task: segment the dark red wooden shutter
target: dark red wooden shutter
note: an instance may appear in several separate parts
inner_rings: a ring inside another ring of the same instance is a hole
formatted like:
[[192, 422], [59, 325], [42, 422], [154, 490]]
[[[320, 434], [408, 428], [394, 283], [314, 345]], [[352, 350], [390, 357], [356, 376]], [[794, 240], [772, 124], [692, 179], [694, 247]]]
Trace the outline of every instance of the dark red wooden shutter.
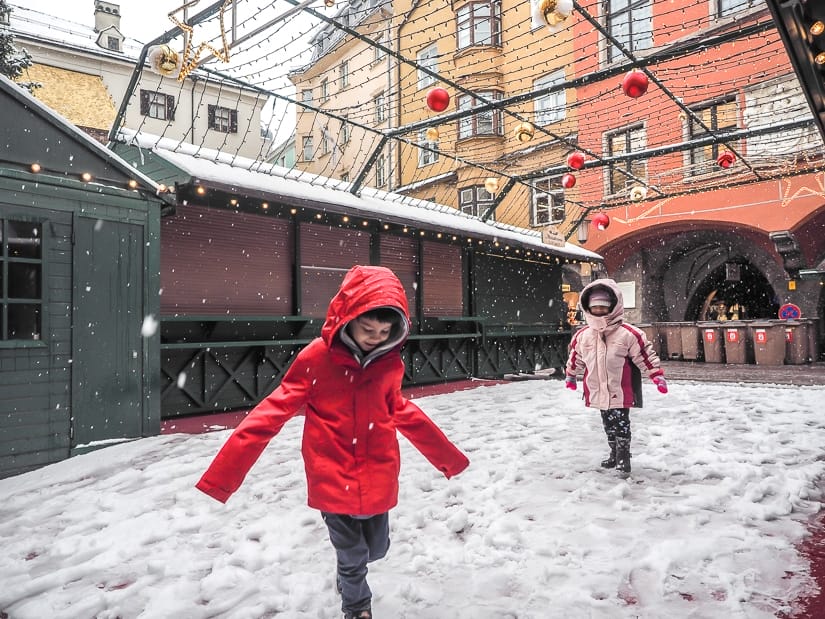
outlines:
[[369, 265], [369, 234], [356, 229], [341, 228], [322, 224], [302, 223], [300, 227], [300, 241], [301, 291], [302, 296], [301, 315], [315, 317], [324, 317], [331, 299], [337, 291], [345, 273], [356, 264]]
[[207, 106], [208, 118], [208, 127], [213, 130], [216, 126], [215, 120], [216, 112], [216, 106], [211, 104]]
[[418, 274], [419, 269], [418, 258], [418, 240], [409, 238], [389, 235], [382, 235], [380, 239], [380, 265], [391, 269], [398, 277], [404, 286], [411, 316], [416, 316], [416, 305]]
[[166, 118], [168, 120], [173, 121], [175, 116], [175, 97], [172, 95], [165, 95], [166, 99], [166, 113], [167, 111]]
[[230, 127], [229, 129], [230, 133], [238, 133], [238, 111], [235, 109], [232, 110], [230, 110]]
[[293, 240], [290, 233], [290, 222], [272, 217], [192, 206], [178, 207], [176, 216], [162, 219], [161, 242], [161, 311], [163, 315], [186, 314], [213, 315], [291, 315]]
[[140, 114], [144, 116], [148, 115], [149, 111], [149, 107], [150, 91], [145, 90], [141, 89], [140, 92]]
[[460, 316], [464, 315], [463, 300], [463, 294], [466, 283], [464, 279], [463, 252], [459, 246], [425, 240], [422, 258], [423, 284], [423, 312], [425, 316]]

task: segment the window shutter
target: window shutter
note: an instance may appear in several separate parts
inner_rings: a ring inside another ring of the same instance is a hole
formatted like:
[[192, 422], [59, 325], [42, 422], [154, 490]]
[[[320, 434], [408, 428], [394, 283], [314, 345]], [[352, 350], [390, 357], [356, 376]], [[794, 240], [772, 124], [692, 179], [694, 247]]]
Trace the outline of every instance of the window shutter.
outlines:
[[[288, 315], [292, 314], [292, 269], [293, 241], [290, 221], [273, 217], [214, 209], [201, 206], [191, 205], [178, 209], [176, 216], [163, 217], [161, 235], [161, 314], [168, 315], [178, 313], [224, 316], [228, 313], [253, 316]], [[238, 239], [243, 239], [241, 249]]]
[[424, 241], [422, 259], [423, 283], [423, 312], [425, 316], [464, 316], [463, 297], [465, 285], [464, 279], [463, 254], [462, 250], [459, 246], [429, 241]]
[[144, 116], [148, 115], [149, 111], [149, 104], [150, 92], [142, 89], [140, 92], [140, 114]]
[[216, 105], [208, 105], [208, 127], [214, 129], [216, 125], [215, 121], [216, 111]]
[[175, 104], [175, 100], [174, 96], [170, 95], [166, 95], [166, 116], [167, 120], [174, 121]]
[[380, 239], [380, 265], [391, 269], [400, 280], [405, 289], [410, 315], [416, 316], [416, 304], [418, 273], [419, 268], [418, 259], [418, 240], [414, 238], [403, 237], [391, 235], [382, 235]]
[[325, 317], [331, 299], [337, 291], [346, 272], [356, 264], [365, 265], [369, 264], [369, 251], [370, 239], [368, 233], [355, 229], [333, 227], [328, 225], [307, 223], [300, 224], [301, 306], [301, 315], [315, 317]]
[[230, 133], [238, 133], [238, 111], [235, 109], [232, 110], [230, 110], [230, 130], [229, 128]]

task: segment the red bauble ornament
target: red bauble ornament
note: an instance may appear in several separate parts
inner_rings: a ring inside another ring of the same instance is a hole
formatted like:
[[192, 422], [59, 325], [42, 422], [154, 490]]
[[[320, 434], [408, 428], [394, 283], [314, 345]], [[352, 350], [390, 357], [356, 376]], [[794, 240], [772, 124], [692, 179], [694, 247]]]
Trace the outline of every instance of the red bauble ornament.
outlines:
[[569, 154], [567, 158], [567, 163], [568, 167], [574, 170], [579, 170], [583, 167], [585, 160], [584, 154], [578, 151], [576, 151]]
[[426, 97], [427, 106], [432, 110], [436, 112], [441, 112], [448, 108], [450, 99], [450, 95], [445, 89], [438, 87], [429, 90]]
[[626, 74], [622, 81], [622, 89], [625, 94], [632, 98], [636, 98], [640, 97], [646, 93], [649, 85], [649, 80], [646, 74], [641, 71], [633, 70]]
[[724, 151], [720, 153], [717, 159], [717, 164], [721, 167], [726, 169], [731, 167], [735, 161], [735, 156], [729, 151]]
[[610, 223], [610, 219], [608, 215], [604, 213], [599, 213], [592, 218], [592, 224], [596, 229], [600, 230], [604, 230], [608, 227]]
[[561, 181], [562, 188], [569, 189], [575, 186], [576, 182], [576, 178], [573, 174], [567, 173], [562, 176]]

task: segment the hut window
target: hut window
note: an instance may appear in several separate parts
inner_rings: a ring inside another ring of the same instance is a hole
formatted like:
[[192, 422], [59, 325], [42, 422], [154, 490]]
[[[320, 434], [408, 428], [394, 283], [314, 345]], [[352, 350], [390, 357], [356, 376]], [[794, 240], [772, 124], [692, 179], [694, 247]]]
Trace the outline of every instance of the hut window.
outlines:
[[42, 223], [7, 220], [0, 220], [0, 239], [2, 246], [0, 256], [0, 304], [2, 311], [0, 318], [0, 340], [39, 340], [41, 336], [43, 302], [42, 295]]

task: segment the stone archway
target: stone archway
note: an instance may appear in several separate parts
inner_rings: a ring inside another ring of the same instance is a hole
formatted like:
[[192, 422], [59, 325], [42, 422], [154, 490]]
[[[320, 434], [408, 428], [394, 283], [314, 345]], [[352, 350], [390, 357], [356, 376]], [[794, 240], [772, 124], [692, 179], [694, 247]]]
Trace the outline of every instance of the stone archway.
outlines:
[[629, 320], [644, 322], [675, 321], [696, 321], [706, 317], [705, 308], [711, 293], [729, 297], [746, 308], [745, 317], [775, 317], [779, 298], [777, 294], [786, 284], [786, 274], [776, 259], [769, 240], [766, 236], [747, 230], [722, 229], [716, 227], [705, 229], [679, 230], [635, 241], [636, 251], [628, 254], [623, 264], [613, 271], [613, 277], [618, 281], [637, 281], [638, 307], [627, 315]]

